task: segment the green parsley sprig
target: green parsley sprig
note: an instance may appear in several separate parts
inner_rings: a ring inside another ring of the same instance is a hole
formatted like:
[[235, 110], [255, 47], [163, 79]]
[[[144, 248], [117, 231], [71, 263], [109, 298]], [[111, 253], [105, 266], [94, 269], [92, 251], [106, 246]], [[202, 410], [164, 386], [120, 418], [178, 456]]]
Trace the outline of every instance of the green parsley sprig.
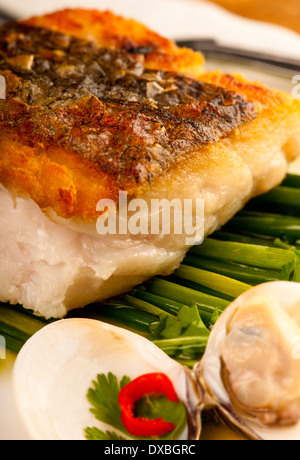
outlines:
[[[89, 427], [85, 428], [84, 432], [86, 440], [97, 440], [152, 439], [150, 438], [142, 438], [131, 435], [125, 428], [121, 420], [121, 410], [118, 400], [118, 396], [121, 389], [130, 382], [130, 377], [124, 376], [120, 382], [114, 374], [110, 373], [107, 376], [103, 374], [99, 374], [96, 380], [92, 382], [92, 387], [88, 389], [87, 398], [92, 406], [91, 411], [97, 420], [108, 425], [119, 432], [109, 431], [102, 431], [96, 427]], [[136, 406], [136, 416], [154, 419], [161, 417], [166, 421], [174, 423], [176, 429], [166, 435], [159, 437], [162, 440], [168, 440], [177, 439], [180, 434], [187, 425], [186, 411], [183, 403], [175, 403], [170, 401], [164, 396], [153, 397], [149, 395], [138, 402]]]

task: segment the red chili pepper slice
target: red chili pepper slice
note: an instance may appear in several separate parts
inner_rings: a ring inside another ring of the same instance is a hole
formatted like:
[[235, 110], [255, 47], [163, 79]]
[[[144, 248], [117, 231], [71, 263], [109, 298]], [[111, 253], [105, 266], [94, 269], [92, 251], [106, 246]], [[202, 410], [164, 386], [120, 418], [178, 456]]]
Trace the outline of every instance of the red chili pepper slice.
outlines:
[[122, 388], [119, 394], [119, 403], [121, 410], [121, 420], [127, 431], [131, 434], [137, 436], [159, 436], [167, 433], [175, 429], [175, 425], [169, 422], [165, 422], [162, 418], [154, 419], [153, 420], [134, 416], [134, 409], [135, 403], [143, 397], [150, 394], [161, 394], [165, 396], [172, 402], [178, 402], [178, 398], [175, 391], [172, 383], [168, 377], [162, 373], [151, 373], [140, 376]]

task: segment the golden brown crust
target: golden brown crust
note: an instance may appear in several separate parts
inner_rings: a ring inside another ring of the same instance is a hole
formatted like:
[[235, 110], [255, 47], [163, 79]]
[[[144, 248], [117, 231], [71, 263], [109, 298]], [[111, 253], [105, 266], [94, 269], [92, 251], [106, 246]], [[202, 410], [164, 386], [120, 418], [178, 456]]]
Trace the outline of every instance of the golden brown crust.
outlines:
[[82, 162], [75, 156], [59, 148], [51, 148], [46, 151], [38, 146], [25, 146], [12, 131], [7, 130], [1, 137], [0, 142], [1, 159], [0, 164], [0, 180], [4, 185], [22, 195], [27, 194], [43, 209], [50, 207], [60, 216], [66, 218], [79, 216], [86, 219], [97, 217], [96, 208], [99, 199], [104, 198], [118, 200], [118, 191], [116, 185], [108, 176], [100, 172], [97, 168]]
[[[232, 131], [256, 116], [255, 105], [248, 102], [241, 96], [224, 88], [194, 80], [181, 74], [146, 69], [136, 54], [99, 47], [93, 43], [43, 28], [33, 27], [27, 24], [12, 24], [0, 28], [0, 39], [2, 46], [0, 53], [0, 71], [7, 81], [7, 99], [0, 102], [0, 118], [2, 146], [0, 169], [0, 180], [6, 185], [27, 193], [43, 208], [50, 206], [61, 216], [96, 217], [96, 202], [103, 197], [117, 199], [118, 190], [126, 190], [131, 195], [140, 193], [151, 185], [152, 179], [165, 173], [189, 155], [199, 154], [199, 148], [229, 135]], [[95, 182], [88, 192], [84, 184], [87, 177]], [[91, 200], [92, 192], [97, 195]], [[16, 150], [20, 149], [21, 157]]]
[[[181, 60], [184, 56], [192, 56], [193, 52], [180, 51], [174, 43], [160, 37], [139, 24], [108, 13], [82, 10], [68, 10], [21, 23], [0, 28], [0, 72], [7, 80], [7, 101], [0, 101], [0, 181], [7, 187], [27, 194], [43, 209], [51, 207], [62, 217], [80, 217], [86, 219], [97, 217], [96, 204], [102, 197], [117, 201], [119, 190], [127, 190], [130, 195], [140, 194], [151, 186], [152, 182], [192, 156], [200, 156], [203, 148], [231, 135], [234, 131], [255, 118], [259, 112], [285, 104], [286, 97], [239, 78], [217, 72], [203, 75], [197, 81], [178, 73], [163, 70], [174, 67], [181, 71], [186, 68]], [[159, 71], [150, 69], [162, 59]], [[115, 49], [99, 48], [99, 44]], [[86, 41], [87, 36], [97, 41]], [[154, 46], [156, 51], [148, 50]]]
[[288, 99], [286, 95], [277, 91], [273, 91], [259, 83], [250, 83], [243, 77], [239, 75], [224, 74], [220, 71], [216, 71], [210, 72], [201, 75], [201, 81], [202, 81], [226, 88], [229, 90], [236, 92], [246, 97], [247, 101], [255, 103], [257, 111], [261, 112], [261, 111], [273, 108], [287, 101]]
[[78, 9], [68, 9], [39, 17], [33, 17], [23, 22], [34, 26], [45, 28], [84, 39], [95, 40], [99, 46], [125, 51], [136, 48], [149, 48], [149, 52], [145, 55], [145, 67], [151, 69], [160, 69], [160, 70], [181, 72], [192, 77], [197, 78], [203, 71], [205, 62], [201, 53], [193, 51], [187, 48], [179, 48], [173, 41], [163, 37], [134, 20], [129, 19], [125, 19], [108, 11], [101, 12], [96, 10]]

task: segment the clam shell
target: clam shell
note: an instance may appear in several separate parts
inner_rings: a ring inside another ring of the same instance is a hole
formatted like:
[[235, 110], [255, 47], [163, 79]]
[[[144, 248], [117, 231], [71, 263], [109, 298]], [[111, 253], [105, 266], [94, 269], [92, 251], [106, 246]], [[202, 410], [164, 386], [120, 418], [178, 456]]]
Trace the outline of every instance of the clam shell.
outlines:
[[[133, 379], [145, 373], [162, 372], [169, 376], [180, 400], [186, 402], [194, 395], [190, 385], [193, 385], [186, 369], [173, 360], [148, 340], [131, 332], [96, 320], [86, 319], [69, 319], [59, 321], [45, 327], [31, 338], [24, 346], [17, 358], [13, 375], [15, 396], [20, 413], [32, 439], [39, 440], [84, 440], [84, 428], [96, 426], [103, 431], [109, 430], [116, 431], [109, 426], [97, 421], [90, 411], [90, 405], [86, 397], [88, 389], [99, 374], [112, 372], [120, 379], [125, 375]], [[187, 429], [182, 435], [182, 439], [187, 439]]]
[[280, 307], [287, 311], [298, 303], [296, 306], [300, 316], [300, 283], [296, 283], [281, 281], [262, 284], [247, 291], [237, 298], [222, 314], [216, 323], [210, 335], [207, 347], [205, 353], [201, 362], [196, 366], [195, 371], [198, 380], [201, 386], [206, 388], [206, 406], [214, 407], [218, 412], [223, 421], [229, 425], [238, 432], [250, 439], [256, 439], [273, 440], [277, 439], [284, 440], [300, 440], [300, 422], [293, 426], [282, 427], [276, 426], [264, 426], [253, 418], [248, 417], [238, 414], [234, 408], [221, 378], [221, 355], [220, 353], [221, 345], [226, 336], [226, 325], [236, 310], [241, 308], [254, 298], [268, 297], [279, 303]]

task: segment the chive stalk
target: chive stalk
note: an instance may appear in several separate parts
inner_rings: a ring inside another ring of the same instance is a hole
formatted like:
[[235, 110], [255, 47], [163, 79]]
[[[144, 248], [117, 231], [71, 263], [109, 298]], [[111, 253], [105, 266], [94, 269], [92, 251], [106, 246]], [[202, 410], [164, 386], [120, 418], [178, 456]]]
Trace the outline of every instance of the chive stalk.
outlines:
[[162, 309], [150, 303], [130, 295], [126, 295], [125, 297], [124, 295], [124, 300], [131, 306], [139, 310], [152, 315], [158, 317], [163, 314], [174, 317], [174, 315], [165, 310]]
[[15, 307], [0, 303], [0, 334], [5, 338], [7, 350], [8, 349], [17, 354], [29, 338], [45, 326], [45, 321], [38, 319], [28, 312], [23, 313], [15, 309]]
[[0, 304], [0, 309], [1, 327], [13, 331], [13, 330], [18, 331], [22, 334], [22, 337], [30, 337], [40, 329], [45, 326], [44, 322], [33, 317], [29, 314], [24, 313], [14, 310], [14, 306], [8, 306], [4, 304]]
[[265, 235], [287, 239], [288, 242], [294, 242], [298, 240], [300, 235], [300, 218], [289, 216], [254, 212], [248, 211], [243, 211], [235, 217], [226, 225], [225, 229], [235, 232], [244, 232], [259, 235]]
[[290, 262], [294, 256], [294, 251], [278, 248], [274, 248], [263, 246], [223, 241], [211, 239], [207, 239], [201, 246], [196, 246], [191, 250], [191, 254], [217, 260], [227, 261], [250, 266], [266, 269], [277, 270], [281, 270], [283, 266]]
[[283, 187], [278, 187], [270, 191], [266, 194], [260, 196], [251, 201], [247, 207], [249, 209], [255, 209], [264, 212], [271, 212], [278, 213], [286, 215], [295, 216], [300, 216], [300, 189], [290, 187], [282, 186]]
[[248, 244], [253, 244], [261, 246], [266, 246], [278, 248], [289, 249], [293, 249], [293, 246], [285, 242], [279, 238], [275, 238], [271, 236], [263, 235], [259, 236], [250, 236], [243, 234], [224, 232], [226, 231], [219, 231], [211, 236], [211, 238], [224, 241], [229, 241]]
[[138, 287], [133, 290], [131, 294], [132, 296], [140, 299], [150, 303], [158, 307], [164, 311], [172, 315], [176, 316], [180, 310], [184, 305], [184, 304], [177, 302], [173, 300], [162, 297], [147, 291]]
[[216, 310], [221, 313], [229, 304], [230, 302], [223, 299], [206, 294], [169, 281], [157, 278], [151, 284], [148, 288], [149, 292], [181, 303], [188, 306], [197, 305], [201, 317], [206, 324], [209, 323]]
[[225, 276], [230, 277], [243, 282], [250, 285], [254, 285], [266, 282], [278, 280], [280, 273], [279, 271], [268, 270], [260, 269], [256, 267], [245, 266], [241, 264], [237, 264], [229, 262], [225, 262], [212, 259], [208, 259], [201, 257], [196, 257], [192, 255], [188, 255], [184, 260], [184, 264], [198, 268], [211, 271]]
[[215, 273], [201, 269], [192, 267], [182, 264], [179, 269], [175, 270], [175, 276], [187, 280], [191, 281], [214, 290], [214, 291], [219, 292], [222, 294], [225, 294], [233, 298], [237, 297], [247, 290], [251, 288], [251, 286], [236, 280], [217, 273]]
[[95, 304], [85, 307], [84, 309], [74, 310], [69, 313], [67, 317], [78, 317], [89, 318], [102, 321], [140, 334], [146, 337], [150, 332], [150, 325], [155, 321], [157, 321], [157, 317], [136, 309], [127, 305], [124, 303], [112, 301], [108, 303]]
[[206, 336], [199, 336], [197, 337], [188, 337], [169, 339], [156, 340], [152, 342], [168, 355], [168, 356], [176, 358], [178, 356], [195, 356], [201, 358], [204, 352], [207, 345], [208, 337]]
[[287, 174], [286, 178], [285, 179], [282, 184], [282, 186], [290, 187], [292, 188], [296, 188], [300, 189], [300, 175], [291, 174]]
[[15, 332], [11, 335], [8, 334], [6, 335], [3, 334], [0, 326], [0, 334], [4, 336], [5, 338], [6, 345], [6, 349], [11, 351], [16, 354], [18, 354], [25, 343], [25, 341], [21, 339], [20, 341], [17, 336], [17, 332]]

